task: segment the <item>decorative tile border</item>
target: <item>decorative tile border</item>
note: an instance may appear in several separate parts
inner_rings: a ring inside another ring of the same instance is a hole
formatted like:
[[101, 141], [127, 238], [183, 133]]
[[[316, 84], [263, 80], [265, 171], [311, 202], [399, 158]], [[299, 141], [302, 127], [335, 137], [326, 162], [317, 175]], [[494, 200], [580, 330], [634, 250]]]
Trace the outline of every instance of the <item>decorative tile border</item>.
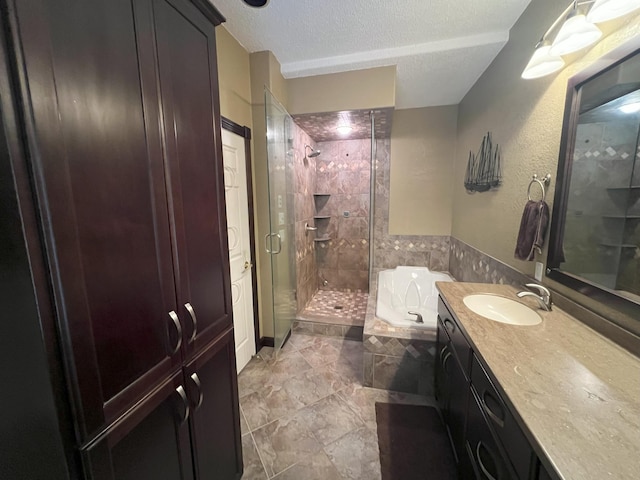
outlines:
[[504, 284], [513, 285], [519, 287], [533, 280], [530, 277], [520, 272], [498, 260], [451, 236], [451, 251], [449, 267], [452, 276], [459, 281], [481, 283]]

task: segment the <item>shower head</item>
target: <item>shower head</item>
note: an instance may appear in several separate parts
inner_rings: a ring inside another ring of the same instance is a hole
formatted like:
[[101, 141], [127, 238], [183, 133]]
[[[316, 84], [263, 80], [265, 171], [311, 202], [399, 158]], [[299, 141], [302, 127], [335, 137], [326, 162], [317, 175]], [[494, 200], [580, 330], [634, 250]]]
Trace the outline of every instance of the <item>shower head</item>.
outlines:
[[[305, 157], [312, 158], [314, 158], [320, 155], [321, 153], [321, 151], [320, 150], [316, 150], [309, 145], [305, 145]], [[311, 152], [307, 157], [306, 153], [306, 150], [308, 147], [311, 151]]]

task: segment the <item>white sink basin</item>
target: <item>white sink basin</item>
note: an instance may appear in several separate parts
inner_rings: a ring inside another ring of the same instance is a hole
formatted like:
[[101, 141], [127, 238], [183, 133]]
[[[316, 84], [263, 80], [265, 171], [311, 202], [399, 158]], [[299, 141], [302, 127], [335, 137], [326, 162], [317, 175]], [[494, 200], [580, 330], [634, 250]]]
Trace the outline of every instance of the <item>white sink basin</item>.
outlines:
[[491, 320], [512, 325], [530, 326], [539, 324], [542, 320], [539, 314], [525, 305], [519, 302], [503, 296], [488, 294], [474, 294], [464, 297], [463, 301], [466, 306], [475, 313]]

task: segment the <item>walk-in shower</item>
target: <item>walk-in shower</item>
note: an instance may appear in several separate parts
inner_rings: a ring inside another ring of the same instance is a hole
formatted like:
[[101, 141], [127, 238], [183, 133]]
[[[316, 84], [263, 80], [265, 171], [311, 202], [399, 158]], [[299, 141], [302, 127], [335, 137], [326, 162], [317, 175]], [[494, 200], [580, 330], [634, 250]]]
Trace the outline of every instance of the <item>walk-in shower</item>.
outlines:
[[[375, 178], [376, 130], [383, 125], [382, 138], [390, 133], [391, 109], [387, 112], [364, 110], [348, 112], [352, 130], [349, 136], [337, 129], [343, 112], [293, 115], [293, 122], [289, 125], [286, 112], [272, 97], [266, 102], [270, 110], [267, 125], [269, 176], [272, 222], [269, 243], [274, 271], [274, 333], [276, 349], [282, 344], [290, 326], [311, 333], [361, 339], [373, 267]], [[288, 270], [286, 277], [288, 288], [282, 289], [281, 273]], [[283, 293], [291, 291], [291, 280], [295, 280], [294, 297]], [[283, 125], [284, 120], [285, 132], [270, 131]], [[273, 196], [272, 185], [281, 192]], [[291, 305], [295, 301], [295, 311], [293, 315]], [[273, 241], [278, 248], [271, 248]]]

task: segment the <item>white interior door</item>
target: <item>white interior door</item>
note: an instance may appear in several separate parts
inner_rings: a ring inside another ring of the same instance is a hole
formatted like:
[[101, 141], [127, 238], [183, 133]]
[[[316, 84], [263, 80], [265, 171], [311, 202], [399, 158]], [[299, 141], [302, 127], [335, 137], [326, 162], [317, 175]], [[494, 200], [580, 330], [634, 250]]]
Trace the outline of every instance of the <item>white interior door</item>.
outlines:
[[222, 133], [225, 190], [228, 230], [230, 266], [237, 369], [238, 373], [243, 369], [256, 352], [255, 343], [252, 279], [253, 258], [251, 258], [248, 201], [246, 170], [245, 138], [224, 129]]

